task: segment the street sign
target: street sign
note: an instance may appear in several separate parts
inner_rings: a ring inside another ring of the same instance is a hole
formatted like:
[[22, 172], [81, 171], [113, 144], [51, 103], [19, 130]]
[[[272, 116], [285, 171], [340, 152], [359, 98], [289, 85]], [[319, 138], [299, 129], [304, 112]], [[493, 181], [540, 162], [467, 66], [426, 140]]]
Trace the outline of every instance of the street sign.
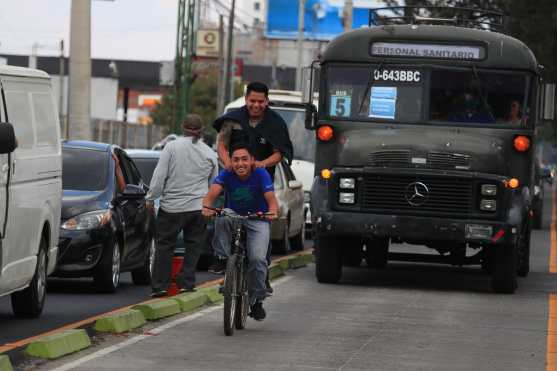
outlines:
[[218, 58], [219, 54], [219, 34], [218, 30], [214, 29], [202, 29], [197, 31], [197, 40], [196, 51], [195, 55], [199, 57], [203, 57]]

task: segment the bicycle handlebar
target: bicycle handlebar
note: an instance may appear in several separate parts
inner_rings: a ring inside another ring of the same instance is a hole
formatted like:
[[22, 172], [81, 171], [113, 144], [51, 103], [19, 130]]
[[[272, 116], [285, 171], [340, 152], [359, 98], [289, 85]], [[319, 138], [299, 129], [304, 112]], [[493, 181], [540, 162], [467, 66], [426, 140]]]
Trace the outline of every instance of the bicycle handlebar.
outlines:
[[268, 213], [257, 212], [259, 213], [249, 213], [246, 215], [240, 215], [228, 209], [218, 208], [203, 206], [203, 208], [215, 211], [217, 217], [229, 217], [237, 219], [263, 220], [268, 220], [268, 217], [272, 216], [276, 216], [276, 214], [267, 212]]

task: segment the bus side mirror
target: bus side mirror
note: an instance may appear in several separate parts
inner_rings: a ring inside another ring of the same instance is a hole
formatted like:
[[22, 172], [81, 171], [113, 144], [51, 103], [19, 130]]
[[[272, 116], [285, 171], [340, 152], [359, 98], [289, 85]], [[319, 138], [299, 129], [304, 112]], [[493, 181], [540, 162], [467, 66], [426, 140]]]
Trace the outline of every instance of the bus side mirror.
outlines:
[[17, 143], [13, 126], [9, 123], [0, 123], [0, 154], [7, 154], [13, 152], [17, 147]]
[[306, 109], [305, 120], [305, 128], [309, 130], [315, 130], [315, 122], [317, 110], [314, 104], [313, 105], [315, 97], [313, 93], [314, 89], [314, 82], [316, 74], [319, 70], [318, 60], [313, 61], [311, 65], [302, 69], [302, 101], [305, 105]]
[[317, 112], [316, 108], [313, 104], [309, 103], [306, 104], [305, 119], [305, 128], [308, 130], [314, 130], [315, 128], [315, 120]]
[[556, 85], [552, 83], [553, 84], [545, 84], [544, 87], [543, 100], [543, 104], [542, 119], [550, 121], [554, 119], [555, 107], [555, 91]]

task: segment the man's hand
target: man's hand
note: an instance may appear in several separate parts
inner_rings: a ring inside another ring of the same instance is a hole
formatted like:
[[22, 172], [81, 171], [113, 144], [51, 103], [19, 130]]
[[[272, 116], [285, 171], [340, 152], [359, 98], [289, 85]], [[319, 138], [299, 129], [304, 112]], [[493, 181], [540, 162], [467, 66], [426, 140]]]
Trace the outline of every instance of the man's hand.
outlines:
[[232, 164], [230, 159], [223, 159], [223, 166], [226, 170], [231, 171], [232, 171]]
[[215, 216], [216, 214], [215, 210], [206, 207], [202, 207], [202, 215], [207, 218], [211, 218]]
[[154, 201], [148, 200], [146, 202], [146, 207], [148, 211], [154, 215], [155, 213]]
[[265, 215], [265, 216], [268, 221], [272, 221], [276, 219], [277, 219], [278, 216], [276, 212], [267, 212]]
[[266, 166], [264, 162], [262, 161], [255, 161], [254, 165], [256, 169], [257, 168], [266, 168]]

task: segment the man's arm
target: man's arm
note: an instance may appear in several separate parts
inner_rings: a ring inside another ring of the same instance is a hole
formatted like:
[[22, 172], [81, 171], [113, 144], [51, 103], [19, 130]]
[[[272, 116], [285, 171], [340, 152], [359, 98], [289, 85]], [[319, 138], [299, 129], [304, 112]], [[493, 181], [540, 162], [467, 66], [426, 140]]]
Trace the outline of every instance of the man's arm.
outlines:
[[217, 136], [217, 150], [218, 156], [222, 163], [225, 169], [230, 170], [231, 168], [231, 161], [230, 157], [228, 153], [228, 149], [230, 142], [231, 135], [234, 123], [231, 121], [225, 121], [222, 126]]
[[282, 153], [278, 150], [274, 148], [273, 154], [267, 158], [261, 161], [256, 161], [255, 164], [256, 167], [264, 168], [268, 167], [272, 167], [279, 163], [282, 159], [283, 157]]
[[204, 198], [202, 202], [203, 207], [202, 212], [203, 216], [210, 217], [215, 216], [215, 211], [208, 208], [212, 208], [215, 201], [223, 190], [223, 186], [219, 184], [212, 184], [207, 194]]
[[274, 191], [264, 192], [264, 197], [268, 205], [269, 210], [269, 214], [268, 219], [271, 220], [276, 219], [278, 215], [278, 202], [275, 195]]

